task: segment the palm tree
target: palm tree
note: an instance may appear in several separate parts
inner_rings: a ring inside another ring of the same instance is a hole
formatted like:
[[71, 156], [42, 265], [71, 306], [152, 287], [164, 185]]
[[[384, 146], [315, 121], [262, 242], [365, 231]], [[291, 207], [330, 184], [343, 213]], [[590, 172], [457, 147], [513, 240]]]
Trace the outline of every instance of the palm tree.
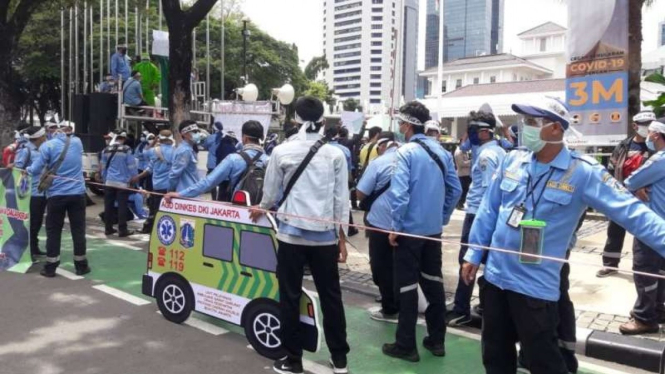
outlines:
[[[629, 94], [629, 119], [641, 110], [640, 102], [641, 65], [642, 42], [643, 38], [642, 31], [642, 10], [644, 6], [650, 7], [656, 0], [638, 0], [636, 1], [628, 1], [629, 5], [629, 49], [628, 54], [629, 68], [629, 82], [628, 86]], [[627, 124], [630, 132], [631, 125]]]

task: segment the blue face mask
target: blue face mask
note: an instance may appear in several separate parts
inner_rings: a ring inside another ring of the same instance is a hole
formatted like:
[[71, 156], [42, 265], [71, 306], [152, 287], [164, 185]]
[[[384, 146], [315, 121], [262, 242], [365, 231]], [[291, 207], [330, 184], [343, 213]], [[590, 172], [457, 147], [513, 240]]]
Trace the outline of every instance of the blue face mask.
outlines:
[[193, 133], [192, 136], [192, 141], [194, 144], [198, 144], [199, 143], [201, 138], [201, 134], [199, 133]]
[[468, 138], [470, 142], [471, 145], [474, 146], [480, 145], [481, 141], [480, 140], [479, 135], [477, 131], [468, 131]]
[[654, 142], [649, 138], [647, 138], [646, 141], [646, 145], [649, 150], [655, 152], [656, 150]]

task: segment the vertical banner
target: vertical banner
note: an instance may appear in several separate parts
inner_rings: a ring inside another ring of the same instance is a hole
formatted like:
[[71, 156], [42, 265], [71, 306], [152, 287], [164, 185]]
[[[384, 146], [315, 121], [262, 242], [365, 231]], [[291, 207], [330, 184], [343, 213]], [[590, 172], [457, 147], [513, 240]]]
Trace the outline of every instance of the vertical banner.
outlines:
[[566, 100], [570, 110], [573, 124], [577, 130], [583, 134], [583, 138], [571, 141], [571, 145], [614, 145], [626, 138], [628, 120], [628, 0], [588, 0], [568, 2], [568, 16]]
[[24, 177], [19, 171], [1, 168], [0, 174], [0, 271], [7, 270], [18, 272], [25, 272], [32, 264], [28, 248], [29, 244], [29, 231], [30, 183], [29, 177]]

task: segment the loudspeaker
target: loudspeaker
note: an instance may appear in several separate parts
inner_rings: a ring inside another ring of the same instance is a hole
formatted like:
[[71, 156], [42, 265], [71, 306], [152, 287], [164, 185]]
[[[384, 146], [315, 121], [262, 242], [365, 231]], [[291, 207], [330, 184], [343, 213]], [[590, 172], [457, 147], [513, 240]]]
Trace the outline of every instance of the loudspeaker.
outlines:
[[116, 129], [118, 96], [114, 94], [102, 93], [90, 93], [89, 116], [89, 120], [88, 133], [102, 136]]
[[75, 129], [76, 133], [83, 134], [88, 133], [89, 127], [88, 128], [90, 117], [90, 97], [86, 95], [79, 94], [74, 96], [73, 118], [73, 122], [76, 124]]

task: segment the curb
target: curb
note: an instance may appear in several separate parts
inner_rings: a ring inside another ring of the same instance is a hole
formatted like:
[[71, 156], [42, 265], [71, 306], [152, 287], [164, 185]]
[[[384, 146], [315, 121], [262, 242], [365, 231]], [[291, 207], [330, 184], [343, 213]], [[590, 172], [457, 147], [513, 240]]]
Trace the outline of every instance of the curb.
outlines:
[[[654, 373], [665, 374], [665, 343], [652, 340], [610, 333], [577, 327], [576, 337], [577, 341], [575, 350], [578, 355], [640, 369]], [[350, 281], [341, 281], [341, 289], [350, 292], [374, 298], [379, 295], [378, 290]], [[479, 329], [480, 318], [474, 315], [474, 325]]]

